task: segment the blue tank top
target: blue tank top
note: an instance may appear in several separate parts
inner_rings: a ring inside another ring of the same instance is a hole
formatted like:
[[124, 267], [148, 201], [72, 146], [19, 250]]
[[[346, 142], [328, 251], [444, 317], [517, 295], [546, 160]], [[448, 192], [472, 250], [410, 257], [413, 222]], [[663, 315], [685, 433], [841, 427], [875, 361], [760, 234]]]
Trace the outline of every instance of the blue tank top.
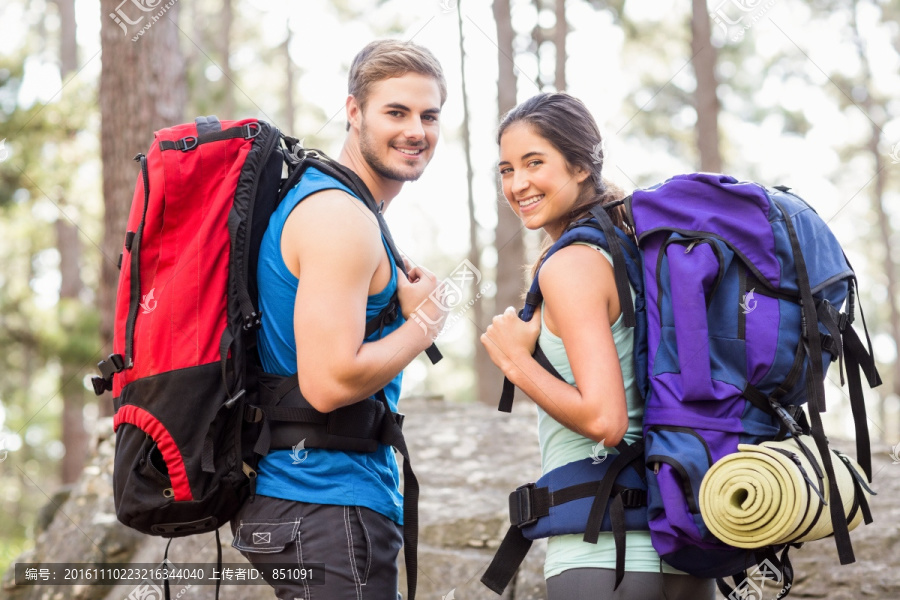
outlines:
[[[402, 496], [399, 490], [399, 472], [392, 448], [383, 444], [373, 453], [349, 452], [325, 449], [274, 450], [261, 460], [258, 468], [257, 493], [266, 496], [311, 503], [367, 507], [402, 525]], [[285, 376], [294, 374], [297, 369], [293, 316], [298, 280], [284, 264], [280, 244], [283, 227], [292, 210], [306, 197], [322, 190], [339, 189], [353, 195], [351, 191], [336, 180], [311, 167], [299, 182], [287, 195], [273, 214], [261, 243], [258, 267], [259, 304], [262, 312], [262, 324], [257, 336], [262, 365], [266, 372]], [[391, 259], [392, 273], [390, 281], [382, 291], [367, 298], [366, 320], [377, 315], [387, 304], [397, 288], [397, 268]], [[384, 389], [391, 411], [397, 411], [402, 378], [402, 371]], [[399, 327], [404, 320], [402, 314], [397, 320], [366, 338], [365, 343], [380, 339]], [[390, 251], [382, 235], [382, 241], [390, 258]]]

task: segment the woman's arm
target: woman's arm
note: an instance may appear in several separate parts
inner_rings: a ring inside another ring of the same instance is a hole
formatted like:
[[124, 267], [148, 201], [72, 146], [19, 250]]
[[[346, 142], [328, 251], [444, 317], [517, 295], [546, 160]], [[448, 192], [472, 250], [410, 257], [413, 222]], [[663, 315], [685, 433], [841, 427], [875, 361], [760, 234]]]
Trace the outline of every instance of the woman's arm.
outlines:
[[530, 356], [540, 330], [540, 312], [536, 313], [531, 322], [522, 323], [511, 309], [496, 318], [481, 339], [493, 361], [511, 381], [561, 424], [586, 437], [611, 447], [619, 443], [627, 432], [628, 420], [623, 379], [610, 324], [618, 315], [619, 309], [613, 271], [607, 259], [594, 249], [583, 245], [572, 245], [554, 254], [541, 268], [540, 281], [547, 312], [545, 319], [552, 332], [561, 336], [572, 368], [577, 387], [568, 384], [551, 375]]

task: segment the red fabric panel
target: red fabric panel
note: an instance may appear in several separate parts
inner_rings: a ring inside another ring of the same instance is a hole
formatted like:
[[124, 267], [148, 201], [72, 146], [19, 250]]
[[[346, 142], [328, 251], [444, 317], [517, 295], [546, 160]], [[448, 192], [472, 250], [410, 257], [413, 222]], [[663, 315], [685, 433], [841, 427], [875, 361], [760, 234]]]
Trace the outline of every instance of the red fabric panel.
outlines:
[[156, 443], [165, 461], [174, 494], [174, 501], [191, 501], [193, 498], [189, 484], [182, 455], [175, 442], [162, 423], [151, 414], [142, 408], [132, 405], [124, 405], [115, 413], [113, 426], [115, 432], [122, 423], [134, 425], [151, 436]]
[[[230, 242], [228, 219], [240, 173], [253, 141], [240, 138], [207, 143], [187, 152], [176, 150], [159, 151], [159, 142], [197, 135], [195, 124], [191, 123], [159, 131], [148, 153], [151, 195], [141, 242], [140, 295], [145, 305], [138, 310], [134, 338], [134, 367], [115, 376], [113, 395], [118, 398], [123, 387], [136, 379], [164, 372], [218, 361], [220, 340], [227, 321], [227, 289]], [[124, 254], [117, 301], [114, 351], [124, 355], [130, 288], [130, 252]], [[143, 186], [139, 175], [128, 225], [129, 231], [137, 231], [143, 210]], [[222, 121], [222, 130], [257, 120]]]

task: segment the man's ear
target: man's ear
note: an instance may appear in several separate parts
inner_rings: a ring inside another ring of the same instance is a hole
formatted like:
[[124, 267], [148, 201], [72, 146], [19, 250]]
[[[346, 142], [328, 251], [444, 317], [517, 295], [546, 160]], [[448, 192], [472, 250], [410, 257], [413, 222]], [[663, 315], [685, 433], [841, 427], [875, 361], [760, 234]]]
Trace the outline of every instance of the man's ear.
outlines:
[[360, 121], [362, 117], [362, 110], [356, 98], [352, 95], [348, 95], [345, 105], [347, 120], [347, 130], [349, 130], [351, 126], [359, 130]]

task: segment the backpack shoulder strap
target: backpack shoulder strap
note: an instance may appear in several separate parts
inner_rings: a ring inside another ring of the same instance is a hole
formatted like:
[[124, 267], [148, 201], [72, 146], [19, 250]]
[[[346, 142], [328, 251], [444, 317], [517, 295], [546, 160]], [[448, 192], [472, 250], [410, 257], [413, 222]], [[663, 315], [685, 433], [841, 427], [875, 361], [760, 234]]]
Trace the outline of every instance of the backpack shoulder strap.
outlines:
[[[405, 264], [395, 243], [380, 208], [376, 203], [369, 189], [358, 175], [345, 166], [317, 151], [306, 151], [300, 163], [295, 169], [282, 191], [282, 196], [297, 184], [308, 167], [313, 167], [350, 189], [376, 216], [382, 236], [387, 245], [394, 263], [404, 275], [408, 275]], [[366, 323], [366, 337], [381, 329], [399, 315], [400, 307], [396, 291], [385, 308]], [[442, 359], [442, 355], [436, 345], [432, 344], [425, 352], [431, 362], [435, 364]]]
[[[612, 255], [618, 295], [625, 325], [637, 328], [636, 337], [645, 336], [646, 324], [643, 314], [643, 284], [640, 255], [636, 246], [625, 233], [615, 227], [603, 207], [595, 207], [592, 218], [582, 220], [572, 224], [548, 250], [534, 278], [519, 316], [523, 321], [530, 321], [543, 299], [539, 281], [540, 270], [549, 258], [558, 251], [577, 242], [585, 242], [598, 246]], [[503, 412], [511, 412], [515, 390], [513, 384], [505, 377], [498, 409]], [[560, 379], [537, 344], [534, 356], [542, 366]], [[644, 373], [647, 367], [645, 363], [642, 370], [641, 365], [637, 365], [636, 373]], [[634, 288], [636, 298], [632, 300], [628, 285]], [[642, 378], [640, 384], [642, 395], [645, 391], [646, 384]], [[646, 353], [638, 352], [635, 356], [642, 356], [646, 361]], [[600, 222], [604, 216], [607, 222], [605, 226]]]

